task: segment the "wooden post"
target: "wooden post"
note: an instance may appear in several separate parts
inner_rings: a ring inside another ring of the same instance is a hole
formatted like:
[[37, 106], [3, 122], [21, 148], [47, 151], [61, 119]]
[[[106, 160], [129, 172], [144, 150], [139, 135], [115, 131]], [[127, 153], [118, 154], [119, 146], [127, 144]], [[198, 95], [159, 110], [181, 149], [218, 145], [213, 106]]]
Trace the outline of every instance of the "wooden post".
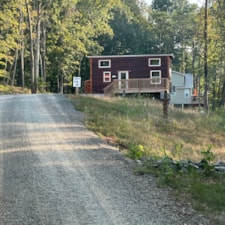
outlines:
[[79, 92], [79, 87], [75, 87], [75, 95], [78, 96]]
[[168, 108], [169, 100], [167, 91], [164, 91], [163, 107], [163, 115], [164, 119], [168, 119]]

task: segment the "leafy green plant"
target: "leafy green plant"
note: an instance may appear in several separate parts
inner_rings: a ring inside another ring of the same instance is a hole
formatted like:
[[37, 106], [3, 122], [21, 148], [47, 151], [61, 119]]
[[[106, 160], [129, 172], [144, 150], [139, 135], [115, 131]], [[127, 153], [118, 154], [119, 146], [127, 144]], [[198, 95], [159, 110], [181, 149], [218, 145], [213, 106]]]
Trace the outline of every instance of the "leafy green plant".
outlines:
[[204, 157], [205, 160], [210, 164], [211, 164], [212, 160], [216, 159], [215, 158], [215, 154], [211, 151], [212, 147], [213, 146], [209, 146], [207, 150], [205, 150], [201, 151], [201, 153]]
[[211, 151], [212, 146], [210, 146], [205, 150], [201, 151], [202, 156], [203, 154], [203, 159], [201, 161], [201, 163], [200, 163], [204, 170], [205, 175], [211, 175], [214, 170], [214, 164], [213, 166], [212, 162], [215, 158], [215, 154]]
[[161, 168], [163, 172], [163, 183], [171, 185], [173, 183], [175, 175], [175, 171], [171, 166], [171, 159], [167, 157], [165, 157], [162, 162]]
[[144, 147], [141, 145], [130, 145], [129, 149], [128, 150], [128, 157], [130, 157], [130, 158], [135, 160], [139, 159], [143, 156], [144, 152]]

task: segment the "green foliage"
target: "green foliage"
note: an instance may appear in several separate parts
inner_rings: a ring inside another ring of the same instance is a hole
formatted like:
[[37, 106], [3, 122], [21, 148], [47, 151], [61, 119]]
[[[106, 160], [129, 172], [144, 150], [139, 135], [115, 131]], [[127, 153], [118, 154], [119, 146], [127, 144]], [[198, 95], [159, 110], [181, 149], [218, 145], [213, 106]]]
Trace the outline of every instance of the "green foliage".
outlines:
[[207, 175], [207, 176], [212, 174], [214, 171], [214, 165], [212, 165], [212, 161], [214, 160], [216, 156], [215, 155], [211, 150], [212, 146], [209, 146], [207, 150], [205, 150], [201, 151], [202, 156], [203, 154], [203, 160], [202, 158], [201, 164], [204, 170], [205, 175]]
[[211, 150], [212, 146], [210, 146], [206, 149], [208, 150], [205, 150], [201, 151], [201, 153], [204, 157], [204, 160], [206, 160], [206, 162], [210, 165], [213, 160], [215, 159], [215, 155]]
[[164, 0], [153, 0], [153, 1], [152, 5], [153, 9], [160, 11], [167, 11], [169, 7], [170, 9], [172, 6], [172, 2], [167, 0], [166, 1]]
[[176, 175], [175, 176], [176, 171], [171, 167], [171, 159], [167, 157], [164, 157], [162, 161], [162, 165], [160, 167], [161, 173], [162, 171], [162, 176], [160, 180], [160, 183], [166, 184], [170, 185], [173, 184], [174, 180]]
[[[82, 0], [44, 1], [42, 0], [37, 3], [31, 0], [24, 1], [20, 0], [16, 1], [9, 1], [3, 4], [1, 8], [0, 19], [0, 68], [10, 72], [13, 63], [15, 58], [15, 50], [24, 50], [26, 54], [24, 59], [27, 66], [25, 68], [31, 75], [31, 79], [32, 85], [37, 85], [37, 81], [40, 76], [40, 72], [45, 73], [46, 77], [50, 84], [57, 83], [57, 79], [62, 78], [66, 82], [76, 73], [80, 73], [80, 64], [83, 57], [94, 52], [96, 54], [101, 52], [102, 48], [96, 39], [101, 35], [107, 35], [112, 36], [113, 32], [108, 22], [112, 17], [111, 10], [115, 7], [120, 7], [121, 0], [108, 0], [102, 1]], [[36, 66], [39, 65], [37, 61], [40, 55], [42, 68], [37, 71], [35, 67], [35, 76], [29, 66], [30, 61], [29, 54], [33, 56], [31, 63]], [[26, 35], [28, 29], [32, 35]], [[21, 72], [20, 68], [16, 68], [19, 73]], [[57, 91], [58, 87], [50, 90]], [[40, 42], [40, 49], [36, 44]], [[21, 54], [19, 54], [18, 61], [20, 61]], [[26, 46], [32, 46], [34, 53], [31, 48]], [[20, 67], [19, 62], [16, 67]]]
[[135, 160], [140, 159], [141, 159], [144, 153], [144, 147], [141, 145], [130, 145], [128, 148], [128, 157], [130, 157], [130, 158]]
[[[166, 156], [160, 160], [158, 159], [152, 159], [145, 162], [144, 166], [137, 168], [138, 173], [136, 174], [148, 173], [152, 174], [157, 177], [157, 181], [160, 186], [170, 186], [178, 199], [182, 198], [182, 200], [191, 201], [195, 209], [204, 213], [213, 221], [217, 220], [218, 224], [222, 224], [223, 219], [216, 219], [215, 215], [220, 215], [225, 209], [225, 198], [224, 194], [225, 188], [225, 174], [213, 173], [207, 173], [207, 177], [205, 172], [203, 173], [196, 169], [192, 169], [184, 170], [180, 169], [172, 163], [172, 159]], [[160, 161], [160, 164], [157, 163]]]
[[8, 78], [9, 76], [9, 75], [6, 70], [1, 70], [0, 68], [0, 77], [3, 77]]
[[223, 182], [218, 182], [218, 180], [214, 178], [212, 178], [208, 180], [203, 180], [200, 178], [196, 178], [190, 183], [191, 188], [189, 190], [195, 200], [197, 200], [198, 204], [202, 206], [201, 208], [204, 209], [204, 204], [210, 207], [211, 210], [216, 211], [221, 211], [225, 209], [225, 198], [224, 194], [223, 194], [225, 190], [224, 185], [224, 179], [223, 177]]

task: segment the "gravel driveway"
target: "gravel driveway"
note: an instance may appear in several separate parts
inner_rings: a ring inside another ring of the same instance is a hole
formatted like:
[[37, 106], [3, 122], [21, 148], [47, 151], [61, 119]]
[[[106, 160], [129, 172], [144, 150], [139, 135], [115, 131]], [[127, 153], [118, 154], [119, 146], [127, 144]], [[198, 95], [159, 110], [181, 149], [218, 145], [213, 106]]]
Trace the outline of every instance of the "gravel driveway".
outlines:
[[107, 145], [92, 132], [88, 131], [83, 124], [83, 114], [75, 110], [69, 100], [63, 95], [51, 94], [53, 95], [16, 95], [0, 96], [0, 225], [34, 225], [38, 224], [47, 225], [185, 225], [209, 225], [208, 221], [193, 211], [189, 204], [180, 204], [173, 201], [168, 192], [163, 189], [158, 189], [153, 178], [149, 176], [135, 176], [132, 172], [132, 163], [111, 146]]

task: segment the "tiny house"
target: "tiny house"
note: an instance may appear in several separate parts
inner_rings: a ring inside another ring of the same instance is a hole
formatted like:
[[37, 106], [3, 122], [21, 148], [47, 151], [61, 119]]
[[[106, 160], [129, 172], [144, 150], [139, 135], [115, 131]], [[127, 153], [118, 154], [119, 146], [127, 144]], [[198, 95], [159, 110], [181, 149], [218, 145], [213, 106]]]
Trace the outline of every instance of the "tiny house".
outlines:
[[171, 86], [172, 84], [171, 92], [170, 103], [174, 105], [180, 105], [182, 106], [187, 105], [191, 105], [193, 101], [193, 75], [191, 74], [185, 74], [174, 71], [172, 71]]
[[88, 56], [90, 65], [90, 76], [89, 80], [85, 81], [84, 86], [85, 93], [99, 94], [104, 93], [105, 95], [110, 94], [135, 93], [144, 93], [159, 94], [166, 91], [170, 90], [171, 69], [173, 56], [172, 54], [157, 54], [153, 55], [149, 54], [150, 55], [119, 55], [97, 56]]

